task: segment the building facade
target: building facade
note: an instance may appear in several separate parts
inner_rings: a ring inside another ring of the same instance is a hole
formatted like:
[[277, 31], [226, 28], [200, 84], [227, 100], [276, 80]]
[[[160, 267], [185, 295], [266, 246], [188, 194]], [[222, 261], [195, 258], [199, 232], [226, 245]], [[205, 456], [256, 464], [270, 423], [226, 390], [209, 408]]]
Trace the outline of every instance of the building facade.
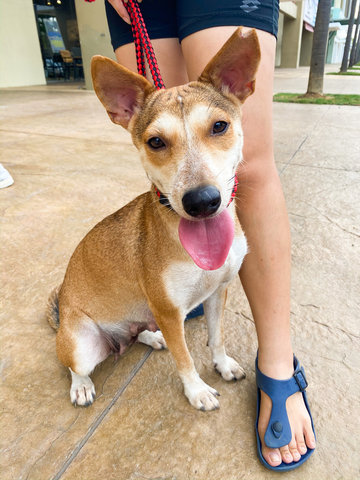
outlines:
[[[74, 76], [84, 77], [86, 88], [92, 89], [90, 73], [90, 60], [93, 55], [101, 54], [114, 59], [105, 13], [104, 0], [89, 2], [81, 0], [0, 0], [0, 87], [14, 87], [34, 85], [44, 85], [51, 80], [66, 80], [67, 66], [60, 54], [65, 50], [69, 52], [72, 62]], [[313, 31], [318, 0], [304, 0], [292, 1], [280, 1], [279, 28], [276, 59], [276, 66], [291, 68], [310, 64]], [[333, 15], [335, 19], [348, 15], [350, 0], [334, 0]], [[335, 56], [337, 60], [341, 54], [341, 47], [335, 41], [336, 35], [331, 35], [334, 39]], [[332, 61], [332, 57], [328, 55], [328, 61]], [[333, 26], [333, 31], [339, 29]]]

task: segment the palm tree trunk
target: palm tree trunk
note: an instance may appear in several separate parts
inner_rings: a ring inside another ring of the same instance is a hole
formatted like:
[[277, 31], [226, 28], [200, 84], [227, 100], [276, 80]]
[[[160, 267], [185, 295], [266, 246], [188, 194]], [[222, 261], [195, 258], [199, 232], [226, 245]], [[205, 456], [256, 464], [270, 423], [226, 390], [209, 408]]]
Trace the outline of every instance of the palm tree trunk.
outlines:
[[355, 50], [355, 54], [354, 65], [358, 63], [360, 60], [360, 30], [359, 32], [356, 44]]
[[306, 95], [323, 95], [323, 82], [325, 65], [325, 61], [330, 17], [330, 13], [332, 1], [330, 0], [319, 0], [313, 39], [312, 51], [310, 69], [307, 92]]
[[350, 48], [352, 32], [355, 16], [355, 11], [357, 0], [352, 0], [350, 18], [349, 16], [349, 21], [347, 34], [344, 51], [340, 72], [346, 72], [348, 67], [348, 63]]
[[359, 32], [360, 18], [360, 7], [358, 10], [358, 15], [356, 25], [355, 36], [354, 34], [353, 42], [351, 50], [349, 65], [349, 67], [351, 67], [355, 64], [356, 48], [358, 41]]

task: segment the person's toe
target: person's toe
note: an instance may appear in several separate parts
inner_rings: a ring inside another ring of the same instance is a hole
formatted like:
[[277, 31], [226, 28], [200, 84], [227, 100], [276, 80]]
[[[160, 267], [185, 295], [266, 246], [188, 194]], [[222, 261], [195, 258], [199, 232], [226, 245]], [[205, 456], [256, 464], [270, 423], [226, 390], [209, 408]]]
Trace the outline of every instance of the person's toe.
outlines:
[[301, 433], [300, 433], [296, 435], [296, 438], [297, 448], [300, 454], [302, 455], [306, 454], [307, 450], [307, 447], [305, 441], [304, 435]]
[[262, 449], [262, 453], [264, 458], [267, 463], [273, 467], [275, 467], [279, 466], [282, 462], [281, 454], [280, 453], [279, 449], [271, 449], [265, 446]]
[[292, 456], [294, 462], [296, 462], [300, 460], [301, 456], [298, 449], [298, 445], [294, 437], [289, 444], [289, 450]]
[[282, 459], [284, 463], [291, 463], [293, 462], [293, 458], [288, 445], [285, 446], [280, 448], [280, 451]]
[[316, 442], [314, 433], [312, 428], [311, 421], [308, 421], [304, 428], [305, 442], [308, 448], [313, 449], [316, 447]]

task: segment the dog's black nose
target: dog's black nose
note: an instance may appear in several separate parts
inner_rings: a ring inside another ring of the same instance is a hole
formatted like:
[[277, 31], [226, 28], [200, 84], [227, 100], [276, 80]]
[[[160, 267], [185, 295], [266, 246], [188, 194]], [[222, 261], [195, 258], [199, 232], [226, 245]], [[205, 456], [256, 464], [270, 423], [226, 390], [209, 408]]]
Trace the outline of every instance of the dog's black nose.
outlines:
[[205, 217], [209, 216], [217, 211], [221, 203], [221, 196], [219, 191], [216, 187], [212, 186], [204, 186], [197, 188], [193, 189], [186, 192], [182, 199], [183, 206], [186, 213], [193, 217]]

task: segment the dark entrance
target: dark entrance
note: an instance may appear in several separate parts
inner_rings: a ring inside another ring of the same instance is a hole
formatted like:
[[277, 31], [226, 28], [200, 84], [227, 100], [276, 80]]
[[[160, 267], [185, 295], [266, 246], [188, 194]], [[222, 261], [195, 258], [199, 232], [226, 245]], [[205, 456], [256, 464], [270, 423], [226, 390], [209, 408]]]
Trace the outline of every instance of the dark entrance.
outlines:
[[83, 70], [83, 66], [74, 0], [33, 0], [34, 9], [36, 18], [45, 74], [48, 83], [56, 81], [83, 81], [84, 77]]

